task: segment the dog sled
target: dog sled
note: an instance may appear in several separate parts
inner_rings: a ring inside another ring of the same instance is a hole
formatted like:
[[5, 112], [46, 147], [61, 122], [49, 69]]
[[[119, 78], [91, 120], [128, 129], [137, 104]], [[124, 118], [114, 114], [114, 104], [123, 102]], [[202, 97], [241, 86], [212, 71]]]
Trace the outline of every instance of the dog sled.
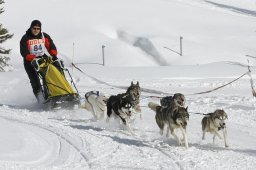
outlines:
[[[42, 103], [49, 109], [58, 108], [71, 108], [75, 106], [80, 104], [80, 97], [78, 91], [72, 78], [67, 68], [64, 67], [63, 61], [59, 60], [52, 61], [52, 57], [44, 57], [40, 58], [37, 58], [32, 61], [32, 64], [35, 69], [37, 73], [37, 75], [40, 81], [42, 95], [44, 100], [39, 102]], [[70, 84], [66, 78], [65, 72], [67, 72], [71, 82]]]

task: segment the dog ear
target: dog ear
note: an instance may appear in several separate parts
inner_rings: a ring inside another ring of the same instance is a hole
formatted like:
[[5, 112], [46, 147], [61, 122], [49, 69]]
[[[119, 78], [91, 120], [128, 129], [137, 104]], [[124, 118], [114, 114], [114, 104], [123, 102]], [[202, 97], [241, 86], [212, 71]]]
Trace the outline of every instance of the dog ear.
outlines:
[[132, 80], [131, 82], [131, 86], [133, 86], [134, 85]]
[[184, 109], [187, 111], [188, 111], [188, 106]]
[[139, 82], [137, 80], [137, 84], [139, 87]]
[[188, 118], [188, 120], [190, 116], [188, 112], [186, 114]]

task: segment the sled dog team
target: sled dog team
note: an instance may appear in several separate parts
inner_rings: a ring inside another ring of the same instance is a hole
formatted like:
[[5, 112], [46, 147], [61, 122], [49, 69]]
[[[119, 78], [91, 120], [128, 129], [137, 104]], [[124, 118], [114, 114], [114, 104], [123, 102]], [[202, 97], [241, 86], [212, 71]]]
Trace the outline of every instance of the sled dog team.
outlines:
[[[104, 119], [104, 113], [107, 112], [107, 118], [106, 120], [108, 123], [111, 117], [119, 118], [122, 123], [127, 126], [132, 135], [136, 135], [135, 134], [129, 124], [129, 120], [133, 114], [140, 113], [140, 117], [142, 120], [142, 115], [140, 105], [139, 106], [141, 93], [139, 83], [138, 81], [135, 85], [132, 81], [130, 86], [125, 93], [115, 95], [107, 96], [103, 93], [98, 91], [91, 91], [85, 94], [85, 103], [81, 107], [86, 109], [92, 113], [95, 119]], [[185, 97], [182, 93], [177, 93], [172, 96], [164, 97], [160, 99], [160, 105], [153, 102], [148, 102], [148, 107], [155, 112], [155, 119], [157, 124], [160, 129], [160, 134], [163, 135], [165, 126], [167, 128], [166, 137], [169, 137], [170, 132], [180, 146], [182, 145], [182, 141], [184, 140], [184, 144], [187, 149], [188, 147], [188, 139], [186, 129], [189, 118], [188, 107], [185, 108]], [[209, 132], [213, 134], [213, 144], [217, 135], [221, 139], [223, 138], [219, 133], [221, 130], [223, 134], [225, 147], [228, 147], [227, 138], [227, 131], [225, 121], [228, 117], [226, 111], [218, 109], [212, 113], [209, 113], [204, 116], [201, 123], [202, 127], [203, 134], [202, 139], [205, 140], [205, 133]], [[177, 136], [176, 132], [179, 128], [182, 133], [183, 138], [182, 140]]]

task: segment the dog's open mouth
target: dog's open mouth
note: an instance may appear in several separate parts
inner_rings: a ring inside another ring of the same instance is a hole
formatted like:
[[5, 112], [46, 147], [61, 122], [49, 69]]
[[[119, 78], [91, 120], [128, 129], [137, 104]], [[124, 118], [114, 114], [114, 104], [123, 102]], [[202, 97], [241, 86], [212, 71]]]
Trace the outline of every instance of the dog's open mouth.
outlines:
[[133, 112], [129, 111], [125, 113], [129, 116], [133, 115], [132, 114], [132, 113]]
[[185, 129], [186, 129], [187, 124], [186, 120], [184, 123], [183, 121], [180, 125]]
[[103, 100], [104, 104], [107, 104], [108, 100]]
[[219, 130], [220, 129], [224, 129], [226, 127], [225, 124], [226, 123], [220, 124]]

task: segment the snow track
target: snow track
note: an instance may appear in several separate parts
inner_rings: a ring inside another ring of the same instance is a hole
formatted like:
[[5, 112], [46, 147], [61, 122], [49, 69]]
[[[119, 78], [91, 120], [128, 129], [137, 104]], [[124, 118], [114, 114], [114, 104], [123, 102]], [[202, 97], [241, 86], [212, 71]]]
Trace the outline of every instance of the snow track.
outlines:
[[[139, 136], [131, 136], [123, 126], [117, 125], [113, 119], [108, 125], [103, 121], [91, 121], [91, 114], [84, 110], [64, 111], [59, 110], [54, 112], [31, 112], [27, 110], [10, 108], [5, 106], [0, 106], [0, 122], [8, 121], [13, 126], [20, 126], [28, 132], [35, 135], [29, 135], [29, 140], [49, 144], [38, 144], [43, 148], [44, 152], [37, 148], [36, 144], [32, 144], [32, 148], [36, 148], [33, 152], [29, 151], [36, 159], [31, 159], [27, 156], [22, 162], [20, 158], [0, 161], [0, 167], [23, 167], [55, 169], [113, 169], [170, 169], [202, 169], [218, 165], [217, 169], [230, 168], [249, 169], [256, 165], [256, 151], [254, 150], [256, 133], [250, 130], [254, 125], [255, 119], [249, 119], [245, 115], [250, 115], [254, 108], [254, 101], [247, 98], [239, 101], [237, 96], [224, 96], [198, 97], [189, 98], [187, 101], [191, 109], [197, 112], [202, 111], [203, 107], [197, 107], [203, 105], [207, 112], [208, 108], [212, 106], [221, 106], [228, 109], [229, 114], [229, 118], [228, 133], [231, 145], [229, 149], [224, 148], [223, 141], [218, 140], [216, 145], [212, 145], [212, 136], [207, 134], [207, 140], [203, 142], [201, 140], [200, 121], [203, 115], [191, 115], [188, 127], [189, 141], [190, 148], [177, 147], [176, 142], [172, 137], [168, 139], [159, 135], [159, 131], [154, 121], [154, 114], [146, 108], [143, 109], [144, 115], [143, 120], [136, 119], [132, 125]], [[16, 136], [11, 140], [19, 140], [22, 138], [27, 138], [26, 134], [22, 133], [21, 138]], [[244, 114], [242, 109], [245, 109], [248, 113]], [[141, 103], [146, 104], [149, 98]], [[240, 115], [239, 118], [235, 114]]]
[[[130, 124], [138, 136], [131, 136], [127, 129], [116, 120], [111, 119], [109, 123], [92, 120], [92, 114], [83, 109], [67, 110], [44, 111], [33, 102], [33, 96], [28, 96], [30, 104], [26, 102], [15, 103], [19, 91], [14, 92], [12, 97], [4, 98], [10, 91], [0, 92], [1, 102], [11, 105], [0, 105], [0, 169], [52, 169], [56, 170], [71, 169], [144, 169], [156, 170], [161, 169], [187, 170], [222, 169], [254, 169], [256, 165], [256, 152], [255, 148], [256, 138], [256, 119], [255, 112], [256, 108], [255, 99], [251, 97], [251, 91], [248, 79], [242, 79], [218, 91], [202, 95], [186, 96], [186, 104], [190, 113], [190, 118], [187, 129], [189, 141], [189, 148], [179, 147], [173, 137], [168, 138], [159, 135], [159, 129], [155, 122], [155, 113], [146, 107], [142, 107], [143, 119], [139, 119], [137, 114], [135, 121]], [[128, 75], [134, 72], [139, 78], [133, 81], [139, 80], [140, 86], [144, 89], [155, 89], [169, 93], [181, 92], [185, 94], [212, 89], [227, 83], [234, 78], [196, 78], [178, 79], [162, 77], [151, 77], [157, 70], [144, 70], [134, 69], [125, 70], [117, 68], [105, 68], [106, 72], [97, 74], [111, 75], [101, 79], [106, 82], [122, 87], [130, 84], [131, 79], [123, 79], [111, 76], [113, 71]], [[222, 108], [227, 112], [229, 117], [227, 121], [229, 148], [225, 148], [222, 140], [217, 139], [216, 144], [212, 145], [212, 135], [206, 133], [206, 141], [202, 141], [201, 121], [204, 116], [192, 113], [209, 113], [218, 108]], [[109, 94], [115, 94], [124, 92], [124, 90], [112, 88], [96, 82], [89, 82], [81, 77], [77, 87], [83, 91], [99, 90]], [[159, 102], [158, 98], [142, 98], [140, 106], [146, 106], [150, 101]], [[177, 68], [172, 67], [162, 71], [166, 75], [170, 73], [174, 74]], [[16, 84], [9, 84], [9, 90], [15, 89]], [[149, 95], [143, 91], [142, 96]], [[12, 78], [8, 76], [7, 81]], [[203, 70], [201, 66], [197, 67]]]
[[[51, 134], [52, 138], [55, 138], [55, 141], [50, 140], [45, 136], [41, 136], [40, 140], [41, 139], [45, 140], [48, 143], [52, 143], [56, 146], [51, 147], [54, 149], [52, 152], [52, 154], [49, 154], [50, 151], [46, 151], [46, 153], [40, 156], [44, 157], [43, 161], [40, 161], [41, 157], [39, 160], [35, 161], [35, 165], [32, 161], [31, 163], [25, 162], [25, 164], [32, 164], [29, 166], [38, 166], [42, 165], [53, 166], [65, 164], [63, 165], [68, 166], [68, 164], [72, 163], [77, 160], [78, 155], [80, 155], [80, 157], [81, 161], [77, 163], [82, 163], [84, 162], [88, 164], [89, 167], [88, 159], [85, 153], [81, 152], [83, 146], [81, 147], [79, 143], [83, 143], [81, 141], [85, 140], [75, 134], [67, 133], [49, 124], [44, 123], [40, 122], [33, 122], [33, 121], [22, 118], [21, 119], [17, 117], [16, 118], [7, 116], [3, 116], [1, 114], [0, 118], [7, 120], [15, 124], [25, 124], [27, 128], [27, 130], [33, 129], [37, 129], [36, 131], [40, 137], [41, 130], [42, 131], [46, 131]], [[11, 109], [4, 109], [4, 112], [8, 115], [13, 115], [16, 111]], [[54, 147], [59, 148], [57, 149], [55, 151]], [[35, 153], [38, 150], [34, 150]], [[17, 111], [19, 112], [22, 110]]]

